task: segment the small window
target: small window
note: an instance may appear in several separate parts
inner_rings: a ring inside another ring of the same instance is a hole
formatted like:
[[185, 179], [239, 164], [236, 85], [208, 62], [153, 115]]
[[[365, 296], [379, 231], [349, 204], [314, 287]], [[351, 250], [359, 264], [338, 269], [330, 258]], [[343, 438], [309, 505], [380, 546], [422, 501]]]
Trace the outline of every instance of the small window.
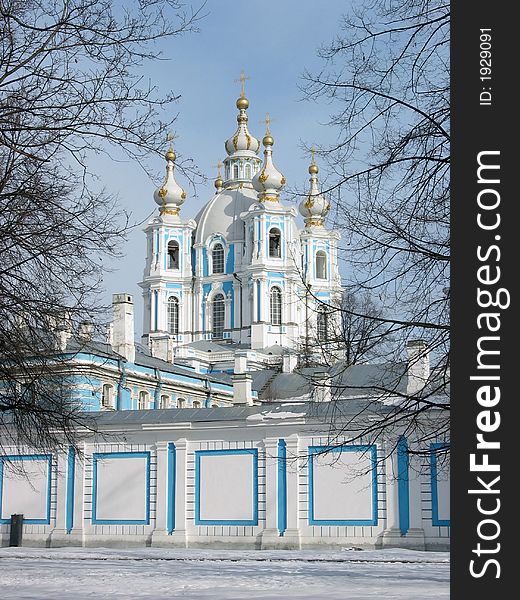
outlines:
[[217, 274], [224, 273], [224, 249], [222, 244], [218, 243], [214, 245], [212, 252], [212, 270], [213, 274]]
[[238, 164], [234, 164], [233, 169], [233, 177], [236, 179], [240, 178], [239, 177], [239, 166]]
[[279, 229], [274, 228], [269, 231], [269, 257], [274, 258], [281, 258], [281, 234]]
[[101, 404], [103, 408], [114, 408], [114, 387], [110, 384], [104, 384], [102, 388], [102, 393]]
[[201, 408], [201, 404], [200, 401], [193, 401], [193, 405], [192, 403], [193, 408]]
[[168, 298], [167, 313], [168, 332], [173, 335], [177, 335], [179, 331], [179, 302], [178, 297], [172, 296]]
[[180, 408], [184, 408], [186, 403], [185, 399], [183, 398], [178, 398], [177, 401], [177, 407]]
[[316, 279], [327, 279], [327, 254], [321, 250], [316, 253]]
[[252, 175], [251, 174], [251, 166], [250, 164], [246, 164], [245, 169], [245, 177], [246, 179], [250, 179]]
[[214, 298], [212, 304], [212, 328], [213, 338], [219, 339], [223, 338], [225, 311], [224, 296], [221, 294], [217, 294]]
[[323, 308], [318, 312], [317, 319], [317, 336], [319, 342], [328, 342], [329, 334], [329, 322], [328, 324], [329, 317], [328, 312]]
[[169, 408], [169, 401], [170, 399], [168, 395], [161, 395], [160, 400], [160, 408], [163, 409]]
[[282, 294], [280, 288], [276, 287], [272, 287], [270, 293], [270, 313], [271, 321], [272, 325], [281, 325], [282, 321], [281, 314], [282, 316]]
[[149, 408], [149, 396], [148, 392], [144, 391], [140, 391], [139, 393], [138, 400], [138, 406], [139, 410], [144, 410]]
[[176, 241], [169, 241], [167, 249], [168, 255], [168, 269], [174, 269], [178, 270], [180, 265], [179, 256], [179, 243]]
[[219, 404], [217, 403], [212, 403], [211, 406], [213, 408], [218, 408], [219, 406]]

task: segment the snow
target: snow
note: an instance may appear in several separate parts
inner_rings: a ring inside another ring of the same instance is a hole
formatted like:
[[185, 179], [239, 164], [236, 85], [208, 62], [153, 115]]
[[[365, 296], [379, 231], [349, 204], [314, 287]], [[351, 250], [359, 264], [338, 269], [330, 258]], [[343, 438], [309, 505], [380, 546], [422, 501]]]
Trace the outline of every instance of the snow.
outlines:
[[247, 421], [261, 421], [271, 419], [279, 419], [298, 418], [306, 416], [306, 412], [297, 412], [279, 411], [277, 412], [270, 411], [258, 413], [251, 415], [246, 418]]
[[363, 600], [383, 597], [387, 600], [441, 600], [449, 598], [449, 554], [442, 552], [420, 552], [400, 550], [366, 551], [347, 550], [341, 551], [261, 551], [170, 549], [152, 548], [129, 550], [73, 548], [42, 549], [32, 548], [0, 548], [0, 598], [56, 600], [82, 600], [94, 598], [151, 599], [178, 598], [224, 600], [274, 600], [283, 597], [293, 600]]

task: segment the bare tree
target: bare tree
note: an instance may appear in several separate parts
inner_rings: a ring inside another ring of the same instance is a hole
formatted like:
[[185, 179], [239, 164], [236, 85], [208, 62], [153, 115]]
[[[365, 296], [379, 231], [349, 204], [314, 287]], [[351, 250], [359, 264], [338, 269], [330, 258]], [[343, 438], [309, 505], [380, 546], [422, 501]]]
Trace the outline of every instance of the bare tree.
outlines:
[[[335, 196], [334, 226], [342, 230], [345, 247], [339, 254], [348, 262], [350, 292], [354, 295], [369, 293], [380, 304], [380, 314], [367, 315], [363, 306], [342, 307], [348, 319], [369, 317], [384, 327], [384, 336], [395, 340], [393, 363], [403, 362], [405, 344], [419, 340], [425, 341], [399, 377], [381, 382], [368, 382], [367, 388], [378, 401], [392, 397], [397, 398], [394, 407], [359, 430], [359, 435], [376, 436], [389, 429], [398, 426], [407, 431], [418, 429], [429, 419], [436, 422], [436, 436], [445, 436], [449, 428], [449, 403], [447, 399], [449, 380], [449, 271], [450, 257], [449, 234], [450, 201], [449, 192], [449, 33], [450, 21], [449, 4], [439, 0], [374, 0], [355, 4], [341, 22], [339, 34], [332, 43], [319, 50], [324, 66], [319, 73], [304, 73], [306, 98], [316, 101], [327, 100], [334, 111], [328, 124], [337, 130], [338, 142], [332, 146], [320, 148], [320, 156], [327, 162], [333, 184], [328, 191]], [[431, 366], [422, 386], [407, 387], [402, 382], [411, 380], [416, 365], [428, 358]], [[340, 386], [335, 390], [341, 398], [348, 394], [348, 385]]]
[[87, 165], [94, 154], [125, 156], [138, 161], [157, 152], [174, 120], [161, 121], [164, 110], [177, 99], [176, 93], [161, 94], [141, 72], [148, 60], [161, 58], [155, 42], [191, 31], [202, 13], [187, 11], [176, 0], [142, 0], [135, 2], [116, 3], [111, 0], [0, 0], [0, 428], [17, 445], [28, 443], [39, 448], [74, 442], [74, 427], [85, 420], [73, 400], [66, 362], [63, 356], [65, 331], [83, 321], [99, 322], [105, 309], [100, 299], [102, 279], [119, 253], [120, 242], [128, 227], [128, 215], [118, 207], [114, 196], [101, 189]]

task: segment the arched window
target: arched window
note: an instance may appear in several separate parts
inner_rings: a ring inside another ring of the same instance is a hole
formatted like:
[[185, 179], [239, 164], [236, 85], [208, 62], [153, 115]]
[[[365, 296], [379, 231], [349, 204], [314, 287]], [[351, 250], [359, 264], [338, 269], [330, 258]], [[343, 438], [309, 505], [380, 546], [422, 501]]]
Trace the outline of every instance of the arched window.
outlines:
[[101, 404], [103, 408], [114, 408], [114, 387], [110, 384], [104, 384], [102, 387], [102, 391]]
[[281, 325], [282, 321], [282, 294], [280, 288], [276, 287], [272, 287], [270, 291], [270, 309], [271, 325]]
[[213, 338], [221, 339], [223, 337], [224, 325], [225, 311], [224, 296], [221, 294], [217, 294], [214, 298], [212, 304], [212, 328]]
[[212, 403], [211, 406], [211, 408], [218, 408], [219, 406], [219, 404], [217, 403]]
[[174, 296], [170, 296], [168, 299], [167, 310], [167, 320], [168, 332], [173, 335], [177, 335], [179, 332], [179, 302], [178, 298]]
[[169, 408], [169, 396], [167, 395], [161, 395], [160, 400], [160, 407], [161, 409], [165, 409]]
[[168, 242], [167, 250], [168, 254], [168, 259], [167, 263], [168, 265], [168, 269], [179, 269], [180, 264], [179, 257], [179, 243], [174, 240]]
[[246, 164], [245, 169], [245, 177], [246, 179], [250, 179], [251, 177], [251, 166], [250, 164]]
[[316, 253], [316, 260], [315, 258], [316, 266], [316, 279], [327, 279], [327, 254], [321, 250]]
[[239, 177], [239, 166], [237, 162], [233, 167], [233, 177], [236, 179], [240, 178]]
[[272, 228], [269, 232], [269, 257], [274, 258], [281, 258], [281, 234], [280, 230], [276, 228]]
[[212, 252], [212, 273], [215, 274], [224, 273], [224, 249], [222, 243], [218, 243], [214, 245]]
[[184, 398], [178, 398], [177, 401], [177, 407], [180, 408], [184, 408], [185, 406], [185, 402], [186, 402]]
[[195, 408], [201, 408], [201, 404], [200, 401], [193, 401], [192, 405], [194, 409]]
[[138, 407], [141, 411], [142, 410], [149, 408], [149, 396], [148, 392], [144, 391], [140, 391], [139, 393], [138, 400]]
[[317, 337], [319, 342], [327, 342], [329, 335], [328, 313], [325, 308], [321, 308], [317, 315]]

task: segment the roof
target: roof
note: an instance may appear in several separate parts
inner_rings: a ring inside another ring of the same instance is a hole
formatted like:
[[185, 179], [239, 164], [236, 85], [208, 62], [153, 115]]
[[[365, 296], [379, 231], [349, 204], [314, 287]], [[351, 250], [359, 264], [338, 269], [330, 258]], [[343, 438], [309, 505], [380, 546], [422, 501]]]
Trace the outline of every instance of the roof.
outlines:
[[239, 240], [244, 240], [244, 223], [240, 218], [241, 213], [247, 211], [252, 204], [257, 201], [257, 192], [250, 187], [242, 187], [244, 188], [226, 189], [215, 195], [200, 211], [195, 218], [197, 223], [196, 238], [196, 243], [205, 243], [208, 237], [216, 233], [222, 234], [228, 243]]
[[[193, 367], [174, 364], [152, 356], [143, 352], [136, 351], [135, 358], [135, 365], [158, 370], [162, 372], [169, 373], [222, 384], [232, 385], [230, 376], [226, 374], [215, 374], [215, 375], [197, 372]], [[117, 361], [123, 358], [113, 350], [110, 344], [93, 340], [87, 341], [71, 338], [68, 342], [66, 351], [76, 354], [83, 353], [112, 359]]]
[[267, 421], [272, 420], [280, 423], [283, 418], [329, 419], [354, 416], [365, 410], [369, 411], [374, 414], [379, 413], [391, 412], [394, 408], [381, 404], [363, 400], [342, 400], [334, 402], [319, 403], [315, 402], [279, 403], [257, 406], [241, 406], [206, 408], [180, 408], [141, 410], [128, 410], [95, 412], [86, 414], [86, 418], [93, 418], [97, 425], [103, 426], [126, 425], [156, 425], [180, 423], [199, 423], [220, 421], [224, 422], [235, 421], [246, 421], [257, 422], [261, 420]]

